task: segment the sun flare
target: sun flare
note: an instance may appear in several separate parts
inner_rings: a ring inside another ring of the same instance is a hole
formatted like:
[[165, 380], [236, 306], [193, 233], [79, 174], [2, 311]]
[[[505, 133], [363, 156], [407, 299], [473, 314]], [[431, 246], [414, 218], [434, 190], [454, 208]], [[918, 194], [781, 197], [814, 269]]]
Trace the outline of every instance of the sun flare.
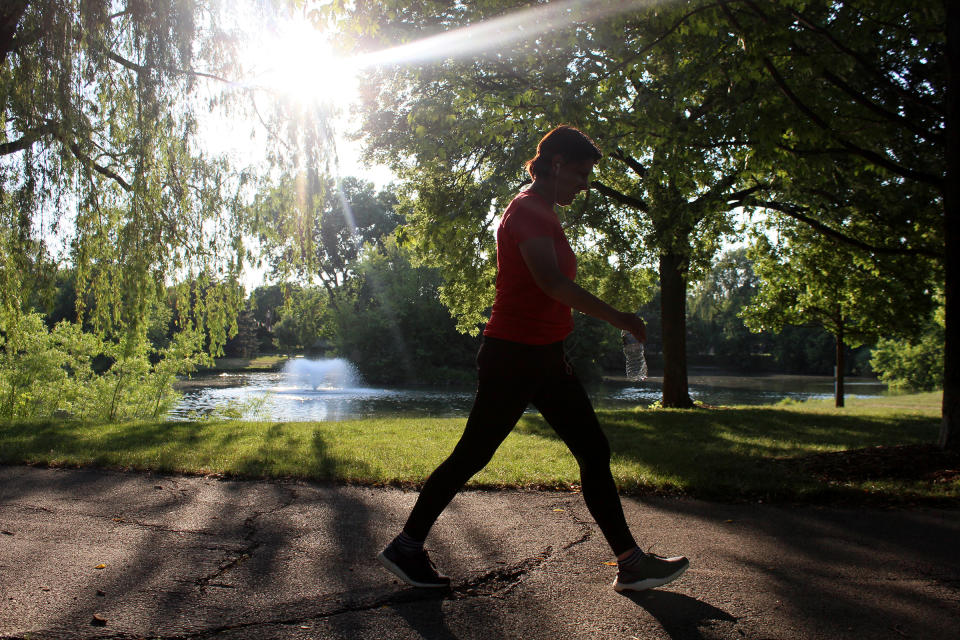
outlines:
[[357, 93], [357, 70], [350, 60], [339, 57], [330, 45], [323, 32], [304, 20], [289, 20], [280, 24], [277, 29], [264, 39], [262, 46], [251, 52], [252, 64], [257, 71], [256, 80], [259, 85], [268, 90], [305, 104], [317, 103], [342, 112], [354, 101]]

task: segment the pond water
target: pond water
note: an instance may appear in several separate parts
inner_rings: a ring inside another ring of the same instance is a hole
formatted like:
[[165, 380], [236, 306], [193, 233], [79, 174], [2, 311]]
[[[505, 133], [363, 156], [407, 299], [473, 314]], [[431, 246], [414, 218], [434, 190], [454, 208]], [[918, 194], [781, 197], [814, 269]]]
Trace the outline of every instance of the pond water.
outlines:
[[[212, 414], [238, 418], [283, 421], [336, 421], [367, 417], [459, 417], [467, 415], [472, 404], [474, 388], [414, 387], [374, 387], [366, 385], [348, 362], [339, 359], [311, 360], [296, 358], [288, 362], [282, 372], [230, 373], [192, 379], [179, 385], [183, 397], [168, 417], [175, 420], [185, 420]], [[775, 375], [748, 376], [712, 373], [689, 376], [690, 395], [693, 399], [710, 405], [769, 404], [788, 398], [799, 400], [833, 397], [833, 381], [831, 377]], [[662, 378], [652, 377], [641, 383], [609, 380], [588, 389], [596, 408], [647, 406], [660, 399]], [[887, 393], [886, 385], [871, 379], [848, 378], [845, 383], [846, 397], [879, 396]]]

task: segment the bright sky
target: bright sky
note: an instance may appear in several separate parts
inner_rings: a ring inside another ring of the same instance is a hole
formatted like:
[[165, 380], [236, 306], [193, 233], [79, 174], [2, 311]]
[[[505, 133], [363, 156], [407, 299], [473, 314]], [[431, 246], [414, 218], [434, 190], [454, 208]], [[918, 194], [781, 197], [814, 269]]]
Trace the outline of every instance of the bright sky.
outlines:
[[[272, 93], [304, 106], [320, 105], [334, 115], [331, 125], [334, 132], [340, 176], [356, 176], [372, 181], [380, 188], [392, 180], [392, 174], [383, 166], [365, 166], [360, 159], [360, 143], [348, 140], [348, 134], [357, 130], [358, 124], [349, 114], [358, 97], [357, 67], [349, 60], [338, 57], [322, 32], [301, 16], [284, 19], [272, 29], [258, 24], [249, 14], [249, 6], [240, 19], [243, 30], [249, 34], [243, 64], [248, 69], [244, 83], [259, 90], [254, 92], [257, 104], [265, 107]], [[211, 152], [228, 153], [242, 166], [264, 163], [265, 130], [254, 115], [229, 117], [214, 113], [202, 123], [206, 148]]]
[[[237, 4], [242, 28], [249, 36], [243, 64], [249, 71], [244, 82], [258, 89], [254, 93], [256, 103], [266, 109], [271, 94], [280, 95], [305, 107], [318, 104], [334, 115], [330, 125], [333, 131], [340, 177], [355, 176], [372, 182], [380, 189], [395, 179], [387, 167], [366, 165], [360, 160], [361, 144], [347, 136], [358, 129], [358, 122], [349, 114], [358, 97], [357, 67], [335, 54], [324, 34], [302, 17], [284, 19], [273, 29], [267, 28], [253, 20], [250, 3]], [[220, 113], [211, 113], [199, 123], [203, 134], [203, 145], [208, 153], [229, 155], [238, 166], [266, 166], [265, 148], [267, 143], [267, 132], [255, 114], [226, 116]], [[266, 268], [246, 266], [243, 281], [248, 293], [265, 282]], [[211, 91], [221, 91], [223, 86], [213, 84]]]
[[[334, 123], [341, 174], [363, 177], [382, 187], [393, 177], [382, 167], [365, 167], [360, 164], [358, 146], [346, 140], [345, 134], [358, 126], [348, 116], [350, 107], [357, 99], [357, 73], [360, 69], [387, 65], [424, 63], [429, 60], [456, 57], [466, 58], [561, 28], [573, 21], [593, 21], [659, 4], [669, 4], [677, 0], [620, 0], [608, 3], [599, 3], [592, 0], [561, 0], [531, 7], [388, 49], [372, 52], [350, 59], [338, 57], [329, 44], [323, 32], [312, 25], [304, 16], [313, 7], [325, 4], [327, 0], [307, 0], [296, 16], [281, 21], [274, 30], [256, 15], [251, 0], [240, 1], [235, 8], [243, 30], [250, 34], [246, 64], [252, 69], [246, 82], [285, 95], [304, 104], [317, 102], [328, 106], [342, 114]], [[242, 158], [259, 161], [258, 149], [263, 145], [239, 133], [249, 131], [250, 124], [221, 120], [211, 127], [211, 139], [215, 147], [235, 152]]]

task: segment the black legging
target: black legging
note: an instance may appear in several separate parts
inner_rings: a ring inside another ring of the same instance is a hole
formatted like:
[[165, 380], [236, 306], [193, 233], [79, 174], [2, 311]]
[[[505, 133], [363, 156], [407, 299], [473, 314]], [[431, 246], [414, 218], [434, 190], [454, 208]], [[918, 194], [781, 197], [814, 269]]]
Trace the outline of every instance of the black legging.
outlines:
[[533, 404], [570, 449], [580, 467], [582, 491], [587, 506], [613, 551], [618, 555], [633, 548], [636, 544], [626, 522], [610, 467], [610, 450], [608, 442], [600, 427], [587, 394], [566, 359], [562, 343], [531, 345], [485, 337], [477, 357], [479, 380], [475, 401], [462, 436], [452, 453], [428, 478], [403, 530], [416, 540], [424, 540], [433, 524], [461, 487], [490, 461], [498, 447], [514, 427], [529, 403]]

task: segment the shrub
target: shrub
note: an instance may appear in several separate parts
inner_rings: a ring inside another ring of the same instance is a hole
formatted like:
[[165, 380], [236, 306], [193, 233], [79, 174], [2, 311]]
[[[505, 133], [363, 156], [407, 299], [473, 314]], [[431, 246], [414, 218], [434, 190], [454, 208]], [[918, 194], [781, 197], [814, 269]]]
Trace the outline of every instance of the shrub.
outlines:
[[892, 386], [911, 390], [924, 391], [932, 390], [942, 387], [944, 362], [943, 360], [944, 336], [942, 327], [932, 327], [915, 342], [909, 342], [893, 339], [881, 339], [874, 350], [870, 363], [880, 380]]
[[[168, 411], [178, 398], [172, 384], [178, 375], [189, 373], [209, 358], [202, 351], [202, 334], [192, 331], [180, 331], [163, 349], [154, 349], [144, 337], [129, 337], [116, 341], [83, 331], [79, 324], [63, 321], [48, 329], [39, 313], [22, 315], [9, 325], [0, 340], [0, 418], [6, 421], [66, 417], [82, 420], [122, 421], [159, 417]], [[95, 359], [104, 359], [110, 366], [99, 373], [93, 365]]]

